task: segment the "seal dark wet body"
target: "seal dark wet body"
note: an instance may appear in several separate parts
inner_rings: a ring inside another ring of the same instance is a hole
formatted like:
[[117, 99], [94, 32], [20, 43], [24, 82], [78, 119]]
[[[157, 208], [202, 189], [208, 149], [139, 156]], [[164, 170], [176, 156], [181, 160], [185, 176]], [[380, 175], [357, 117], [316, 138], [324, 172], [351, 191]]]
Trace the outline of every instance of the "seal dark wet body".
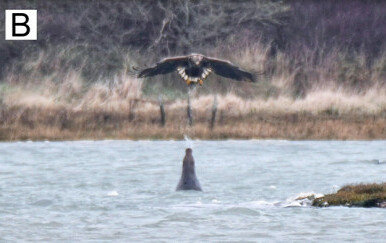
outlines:
[[188, 148], [186, 150], [186, 154], [183, 160], [182, 173], [181, 178], [177, 186], [176, 190], [195, 190], [202, 191], [200, 184], [196, 176], [195, 171], [195, 163], [194, 159], [192, 155], [192, 149]]

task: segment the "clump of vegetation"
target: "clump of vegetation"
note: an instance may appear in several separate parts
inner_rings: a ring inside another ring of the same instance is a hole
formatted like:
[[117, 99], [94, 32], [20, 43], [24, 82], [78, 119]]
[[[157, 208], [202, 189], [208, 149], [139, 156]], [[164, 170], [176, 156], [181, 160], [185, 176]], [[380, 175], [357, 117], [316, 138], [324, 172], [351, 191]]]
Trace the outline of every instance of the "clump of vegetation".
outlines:
[[372, 184], [368, 184], [348, 185], [343, 187], [335, 193], [326, 195], [322, 197], [318, 198], [314, 200], [312, 205], [317, 207], [336, 206], [362, 207], [386, 207], [386, 183], [378, 184], [374, 183]]

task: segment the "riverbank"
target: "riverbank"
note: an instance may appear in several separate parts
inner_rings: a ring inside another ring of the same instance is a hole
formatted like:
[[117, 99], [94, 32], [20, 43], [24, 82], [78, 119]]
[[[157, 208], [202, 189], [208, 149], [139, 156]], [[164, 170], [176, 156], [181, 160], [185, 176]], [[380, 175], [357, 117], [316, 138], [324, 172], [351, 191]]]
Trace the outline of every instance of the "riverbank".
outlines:
[[183, 139], [185, 134], [196, 139], [278, 139], [301, 140], [359, 140], [386, 139], [386, 116], [382, 114], [339, 114], [329, 111], [317, 114], [308, 112], [270, 113], [266, 111], [243, 113], [232, 113], [230, 108], [219, 108], [217, 112], [214, 127], [210, 128], [210, 121], [212, 117], [211, 109], [203, 110], [193, 108], [193, 126], [188, 126], [185, 106], [165, 107], [166, 116], [165, 125], [161, 126], [160, 108], [154, 105], [147, 110], [143, 108], [124, 111], [109, 111], [98, 109], [71, 109], [63, 107], [3, 107], [0, 111], [0, 140], [5, 141], [30, 140], [60, 140], [99, 139]]

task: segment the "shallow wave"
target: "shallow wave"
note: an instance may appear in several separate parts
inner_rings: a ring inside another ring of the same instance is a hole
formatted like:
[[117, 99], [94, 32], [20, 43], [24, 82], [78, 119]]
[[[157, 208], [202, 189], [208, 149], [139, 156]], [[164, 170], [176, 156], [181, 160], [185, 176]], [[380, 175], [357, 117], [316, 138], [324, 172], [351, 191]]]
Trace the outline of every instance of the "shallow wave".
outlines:
[[222, 210], [218, 210], [215, 214], [220, 215], [237, 215], [254, 216], [260, 216], [261, 214], [259, 211], [253, 208], [247, 207], [243, 207], [238, 206], [234, 207], [230, 207]]
[[359, 160], [344, 160], [332, 161], [328, 163], [331, 164], [338, 164], [336, 165], [343, 164], [350, 164], [361, 163], [365, 164], [386, 165], [386, 160], [378, 159], [363, 159]]
[[211, 203], [205, 203], [201, 201], [198, 201], [194, 203], [181, 204], [173, 205], [172, 208], [177, 209], [191, 209], [195, 208], [212, 209], [221, 209], [217, 213], [231, 214], [244, 213], [248, 214], [247, 212], [253, 213], [256, 212], [255, 209], [276, 208], [297, 207], [311, 207], [313, 199], [318, 198], [323, 196], [323, 194], [319, 194], [312, 192], [302, 192], [290, 197], [283, 201], [274, 201], [260, 200], [230, 204], [231, 203], [224, 203], [220, 201], [216, 200], [212, 200]]

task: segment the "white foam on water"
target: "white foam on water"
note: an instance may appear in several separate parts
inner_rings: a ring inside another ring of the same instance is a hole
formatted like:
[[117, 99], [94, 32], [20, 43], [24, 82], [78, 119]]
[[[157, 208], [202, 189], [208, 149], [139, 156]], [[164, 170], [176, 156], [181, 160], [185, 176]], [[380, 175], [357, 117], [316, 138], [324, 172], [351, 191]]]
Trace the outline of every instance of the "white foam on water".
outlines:
[[239, 204], [239, 206], [241, 206], [251, 208], [264, 208], [277, 206], [281, 203], [277, 201], [272, 202], [263, 200], [258, 200], [256, 201], [248, 202]]
[[109, 192], [106, 194], [109, 196], [117, 196], [120, 194], [116, 191], [114, 190]]
[[324, 196], [323, 194], [319, 194], [312, 192], [300, 192], [300, 193], [294, 196], [287, 199], [286, 200], [282, 205], [282, 207], [307, 207], [311, 206], [314, 199]]

